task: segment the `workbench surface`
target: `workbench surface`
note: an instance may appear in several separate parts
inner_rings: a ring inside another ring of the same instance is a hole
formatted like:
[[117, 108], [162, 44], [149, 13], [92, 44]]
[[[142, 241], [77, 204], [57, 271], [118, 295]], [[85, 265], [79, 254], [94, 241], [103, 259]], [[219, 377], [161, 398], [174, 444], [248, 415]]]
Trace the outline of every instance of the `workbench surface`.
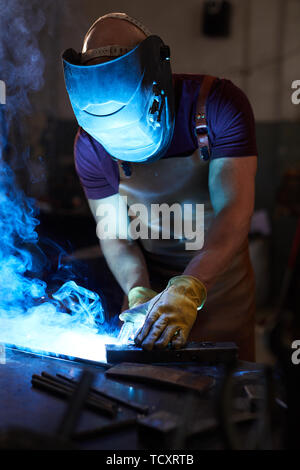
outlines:
[[[42, 370], [54, 375], [59, 373], [76, 378], [83, 369], [90, 369], [95, 375], [94, 387], [98, 386], [120, 397], [140, 403], [150, 405], [153, 411], [166, 410], [181, 416], [188, 401], [188, 393], [183, 391], [166, 389], [153, 385], [110, 379], [105, 377], [105, 370], [99, 367], [47, 356], [42, 356], [6, 348], [0, 363], [0, 429], [4, 430], [13, 427], [20, 427], [40, 433], [44, 433], [53, 435], [56, 431], [66, 410], [66, 400], [31, 387], [31, 378], [33, 374], [41, 374]], [[148, 449], [139, 438], [136, 426], [81, 442], [76, 442], [76, 446], [83, 449], [127, 450], [139, 450]], [[177, 366], [200, 374], [215, 376], [216, 382], [215, 386], [203, 395], [197, 396], [195, 410], [192, 418], [196, 421], [215, 417], [215, 398], [224, 369], [222, 365], [216, 366], [186, 365], [182, 364]], [[258, 382], [262, 366], [252, 363], [240, 362], [235, 377], [241, 385]], [[84, 409], [81, 415], [76, 431], [90, 430], [111, 422], [111, 419]], [[209, 435], [199, 435], [191, 440], [191, 449], [223, 448], [223, 444], [217, 432]], [[116, 419], [121, 420], [136, 416], [136, 412], [121, 405]]]

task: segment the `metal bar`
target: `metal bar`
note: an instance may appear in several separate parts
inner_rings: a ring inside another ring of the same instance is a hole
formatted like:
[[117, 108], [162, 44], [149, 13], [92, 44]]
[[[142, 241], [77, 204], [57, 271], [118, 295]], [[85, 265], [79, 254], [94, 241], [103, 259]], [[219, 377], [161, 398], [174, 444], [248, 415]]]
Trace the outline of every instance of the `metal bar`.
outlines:
[[58, 353], [53, 353], [37, 349], [27, 349], [26, 347], [8, 343], [2, 341], [1, 343], [7, 348], [15, 351], [19, 351], [21, 353], [30, 355], [35, 356], [48, 357], [52, 359], [62, 360], [70, 362], [82, 363], [88, 365], [108, 369], [114, 365], [107, 362], [86, 359], [78, 357], [73, 357]]
[[186, 362], [184, 363], [190, 362], [227, 363], [237, 358], [238, 354], [238, 348], [235, 343], [225, 342], [223, 343], [204, 342], [200, 343], [189, 343], [183, 348], [178, 350], [170, 348], [162, 350], [154, 349], [150, 351], [143, 350], [142, 348], [130, 344], [124, 345], [106, 345], [106, 352], [108, 361], [112, 363], [132, 362], [137, 363], [145, 363], [149, 364], [153, 363]]

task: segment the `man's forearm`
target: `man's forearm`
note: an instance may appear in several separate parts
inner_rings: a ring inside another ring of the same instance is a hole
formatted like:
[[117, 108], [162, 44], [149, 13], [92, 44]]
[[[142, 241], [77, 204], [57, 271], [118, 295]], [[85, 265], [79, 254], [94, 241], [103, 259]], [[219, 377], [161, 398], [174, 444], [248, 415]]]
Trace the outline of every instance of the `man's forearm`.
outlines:
[[102, 251], [111, 270], [126, 295], [133, 287], [137, 286], [150, 287], [148, 272], [144, 257], [140, 248], [136, 242], [130, 242], [126, 240], [121, 240], [118, 239], [114, 240], [102, 240], [101, 245]]
[[194, 257], [185, 269], [184, 274], [193, 276], [202, 281], [208, 290], [214, 283], [219, 274], [224, 270], [233, 257], [238, 251], [247, 237], [249, 231], [250, 219], [246, 217], [242, 218], [232, 209], [223, 209], [216, 217], [209, 230], [206, 235], [204, 246], [200, 253]]

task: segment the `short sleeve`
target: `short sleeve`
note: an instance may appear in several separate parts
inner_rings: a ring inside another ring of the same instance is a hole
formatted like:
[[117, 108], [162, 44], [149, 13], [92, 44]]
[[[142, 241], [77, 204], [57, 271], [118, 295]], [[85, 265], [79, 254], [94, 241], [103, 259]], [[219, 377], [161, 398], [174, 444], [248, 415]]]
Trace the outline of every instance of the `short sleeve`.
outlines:
[[112, 195], [118, 193], [118, 177], [115, 166], [108, 155], [106, 155], [104, 149], [94, 141], [94, 139], [82, 129], [80, 127], [75, 138], [74, 149], [75, 167], [85, 194], [88, 199], [101, 199]]
[[257, 155], [255, 123], [253, 111], [249, 101], [244, 92], [230, 81], [222, 78], [217, 84], [209, 96], [207, 106], [207, 113], [210, 142], [211, 142], [211, 159], [226, 157], [240, 157]]

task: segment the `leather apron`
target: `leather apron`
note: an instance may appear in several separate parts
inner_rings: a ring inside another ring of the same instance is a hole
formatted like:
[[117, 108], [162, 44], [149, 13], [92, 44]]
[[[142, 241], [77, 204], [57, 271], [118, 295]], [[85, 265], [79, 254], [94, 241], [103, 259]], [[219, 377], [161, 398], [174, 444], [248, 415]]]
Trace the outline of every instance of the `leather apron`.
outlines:
[[[246, 239], [244, 245], [234, 257], [224, 271], [220, 273], [213, 287], [209, 290], [206, 304], [199, 312], [189, 338], [190, 341], [235, 341], [239, 347], [239, 357], [244, 360], [253, 361], [255, 356], [254, 351], [254, 319], [255, 309], [254, 294], [255, 288], [253, 272], [249, 257], [248, 246]], [[209, 163], [202, 160], [198, 150], [191, 156], [166, 158], [149, 164], [137, 163], [131, 165], [132, 175], [126, 177], [119, 163], [120, 180], [119, 191], [121, 195], [126, 197], [129, 208], [132, 204], [141, 203], [147, 207], [149, 215], [151, 204], [162, 204], [185, 203], [204, 204], [204, 232], [206, 236], [214, 216], [209, 194], [208, 180]], [[150, 274], [151, 287], [158, 292], [164, 289], [169, 279], [173, 276], [181, 274], [189, 262], [198, 252], [185, 249], [185, 240], [139, 239], [144, 253]], [[150, 217], [142, 222], [149, 226], [153, 222]]]

